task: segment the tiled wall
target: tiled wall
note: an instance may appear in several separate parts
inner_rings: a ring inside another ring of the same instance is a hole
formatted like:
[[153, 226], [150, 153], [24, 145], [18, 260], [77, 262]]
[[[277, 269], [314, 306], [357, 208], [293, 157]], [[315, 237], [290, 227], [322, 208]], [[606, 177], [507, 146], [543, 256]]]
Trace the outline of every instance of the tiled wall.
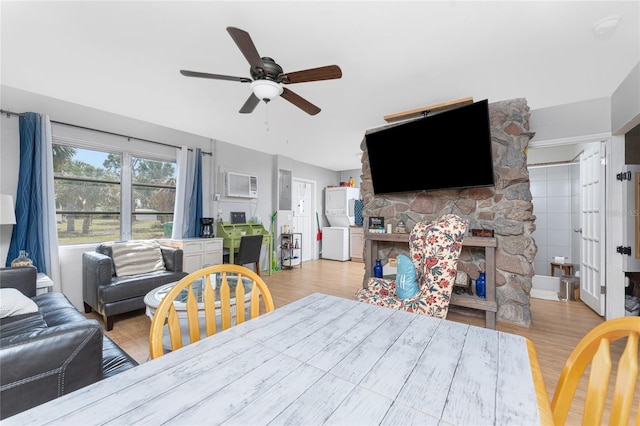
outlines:
[[[574, 265], [574, 273], [578, 265], [580, 257], [580, 234], [572, 230], [580, 228], [580, 202], [579, 163], [529, 167], [530, 185], [534, 208], [533, 212], [536, 217], [536, 231], [532, 234], [538, 249], [534, 264], [535, 275], [550, 275], [550, 264], [554, 256], [563, 256], [569, 258], [569, 262]], [[563, 273], [557, 268], [555, 274], [557, 277]]]

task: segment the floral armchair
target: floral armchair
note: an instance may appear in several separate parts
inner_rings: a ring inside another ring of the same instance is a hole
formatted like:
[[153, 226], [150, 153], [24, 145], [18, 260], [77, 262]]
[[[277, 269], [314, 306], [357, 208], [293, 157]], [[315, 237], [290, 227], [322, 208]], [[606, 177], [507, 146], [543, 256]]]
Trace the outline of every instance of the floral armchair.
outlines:
[[410, 257], [415, 267], [419, 292], [415, 296], [405, 299], [399, 298], [396, 293], [396, 281], [372, 277], [367, 281], [367, 286], [356, 293], [356, 299], [368, 303], [440, 318], [446, 318], [457, 269], [457, 264], [467, 226], [467, 222], [455, 214], [446, 214], [431, 222], [420, 222], [415, 225], [410, 234], [409, 241]]

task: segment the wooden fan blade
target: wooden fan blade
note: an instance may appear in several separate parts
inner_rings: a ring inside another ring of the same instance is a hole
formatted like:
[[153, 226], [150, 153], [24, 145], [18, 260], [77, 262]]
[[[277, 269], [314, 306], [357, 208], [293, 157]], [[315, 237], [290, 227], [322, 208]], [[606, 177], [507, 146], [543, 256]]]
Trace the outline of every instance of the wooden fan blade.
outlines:
[[249, 34], [243, 30], [233, 27], [227, 27], [228, 32], [252, 68], [259, 68], [263, 70], [265, 67], [261, 57], [258, 52]]
[[244, 77], [239, 77], [223, 75], [214, 74], [206, 73], [191, 71], [184, 70], [180, 70], [180, 73], [185, 76], [192, 77], [204, 78], [222, 80], [242, 82], [244, 83], [253, 81], [252, 79]]
[[261, 100], [252, 93], [251, 94], [242, 107], [239, 111], [241, 113], [245, 113], [245, 114], [253, 112], [256, 107], [260, 101]]
[[306, 82], [334, 79], [338, 79], [342, 77], [342, 73], [340, 67], [336, 65], [332, 65], [288, 73], [284, 73], [278, 76], [278, 79], [283, 83], [288, 84]]
[[321, 109], [298, 95], [287, 88], [283, 88], [283, 92], [280, 96], [299, 108], [311, 115], [315, 115], [319, 113]]

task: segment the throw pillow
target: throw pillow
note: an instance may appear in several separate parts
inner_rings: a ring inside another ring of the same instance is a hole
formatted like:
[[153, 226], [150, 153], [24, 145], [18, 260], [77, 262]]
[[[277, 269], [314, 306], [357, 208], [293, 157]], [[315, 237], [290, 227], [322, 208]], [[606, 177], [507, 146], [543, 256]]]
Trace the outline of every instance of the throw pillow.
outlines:
[[20, 315], [38, 312], [38, 308], [35, 302], [26, 296], [18, 290], [14, 288], [0, 288], [0, 318], [5, 318], [11, 316]]
[[418, 293], [419, 289], [418, 282], [417, 282], [415, 266], [411, 260], [406, 255], [398, 255], [397, 261], [396, 292], [399, 299], [406, 299], [414, 297]]
[[133, 240], [131, 241], [114, 243], [112, 247], [112, 257], [117, 277], [129, 276], [152, 272], [165, 270], [165, 267], [159, 242], [152, 240], [146, 241], [142, 240]]

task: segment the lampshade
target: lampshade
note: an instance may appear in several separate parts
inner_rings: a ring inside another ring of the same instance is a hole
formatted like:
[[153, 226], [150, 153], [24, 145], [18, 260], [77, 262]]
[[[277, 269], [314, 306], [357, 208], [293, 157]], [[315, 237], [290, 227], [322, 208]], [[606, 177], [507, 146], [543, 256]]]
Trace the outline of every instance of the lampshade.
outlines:
[[14, 211], [13, 197], [10, 195], [0, 194], [0, 225], [11, 224], [16, 224], [15, 212]]
[[279, 96], [284, 91], [280, 84], [270, 80], [256, 80], [251, 83], [252, 90], [255, 96], [262, 100], [269, 101]]

